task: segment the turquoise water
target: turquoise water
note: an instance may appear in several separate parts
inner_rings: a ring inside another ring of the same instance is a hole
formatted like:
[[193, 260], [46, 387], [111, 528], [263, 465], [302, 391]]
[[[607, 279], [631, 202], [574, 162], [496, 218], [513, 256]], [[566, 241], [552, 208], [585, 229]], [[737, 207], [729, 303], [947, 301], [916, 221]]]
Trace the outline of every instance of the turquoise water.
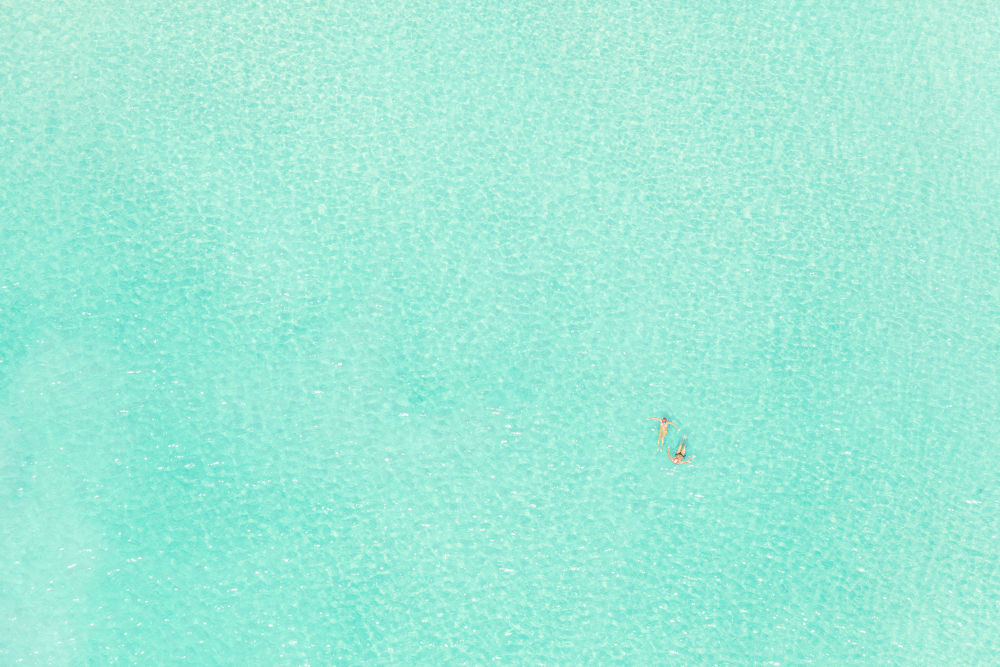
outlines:
[[[0, 663], [47, 664], [989, 664], [1000, 650], [997, 438], [1000, 389], [1000, 144], [997, 9], [988, 2], [782, 3], [758, 10], [744, 4], [396, 3], [365, 0], [349, 3], [6, 3], [0, 46]], [[695, 462], [677, 467], [656, 451], [656, 415], [679, 423]]]

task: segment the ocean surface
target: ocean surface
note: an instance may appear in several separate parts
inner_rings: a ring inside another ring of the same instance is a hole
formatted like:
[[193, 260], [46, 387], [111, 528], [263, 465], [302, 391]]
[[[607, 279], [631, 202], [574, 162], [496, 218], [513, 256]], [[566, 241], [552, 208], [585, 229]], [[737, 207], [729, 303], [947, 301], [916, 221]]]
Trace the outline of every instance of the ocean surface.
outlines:
[[[7, 665], [369, 665], [373, 664], [984, 665], [1000, 654], [1000, 220], [1000, 13], [995, 2], [566, 3], [528, 2], [37, 2], [3, 2], [0, 44], [0, 663]], [[676, 466], [655, 448], [658, 416], [676, 421], [668, 446], [686, 434], [691, 465]]]

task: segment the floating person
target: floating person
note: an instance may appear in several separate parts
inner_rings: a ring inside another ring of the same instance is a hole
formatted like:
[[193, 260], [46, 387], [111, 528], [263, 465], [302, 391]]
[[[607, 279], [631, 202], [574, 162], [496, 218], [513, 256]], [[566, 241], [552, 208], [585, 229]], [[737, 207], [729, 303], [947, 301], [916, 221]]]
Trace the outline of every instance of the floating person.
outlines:
[[[659, 421], [658, 446], [657, 453], [663, 451], [663, 443], [666, 436], [668, 434], [669, 426], [672, 425], [679, 428], [675, 423], [669, 421], [665, 416], [661, 418], [649, 418], [646, 420], [654, 420]], [[669, 453], [669, 447], [668, 449], [668, 455]]]
[[[676, 452], [673, 456], [670, 457], [674, 463], [680, 465], [692, 461], [695, 457], [690, 458], [685, 460], [686, 450], [686, 444], [687, 436], [685, 436], [680, 443]], [[669, 456], [669, 448], [667, 452]]]

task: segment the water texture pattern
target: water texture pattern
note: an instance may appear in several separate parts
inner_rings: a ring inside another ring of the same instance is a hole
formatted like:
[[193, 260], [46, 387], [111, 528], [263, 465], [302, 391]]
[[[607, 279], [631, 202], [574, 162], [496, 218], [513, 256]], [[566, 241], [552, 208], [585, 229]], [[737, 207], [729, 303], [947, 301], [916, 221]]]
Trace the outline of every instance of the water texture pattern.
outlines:
[[[996, 457], [1000, 387], [1000, 147], [997, 3], [986, 2], [585, 3], [307, 2], [70, 2], [5, 2], [0, 40], [0, 663], [34, 665], [135, 664], [990, 664], [1000, 651], [1000, 514]], [[678, 421], [695, 462], [677, 467], [655, 451], [657, 415]]]

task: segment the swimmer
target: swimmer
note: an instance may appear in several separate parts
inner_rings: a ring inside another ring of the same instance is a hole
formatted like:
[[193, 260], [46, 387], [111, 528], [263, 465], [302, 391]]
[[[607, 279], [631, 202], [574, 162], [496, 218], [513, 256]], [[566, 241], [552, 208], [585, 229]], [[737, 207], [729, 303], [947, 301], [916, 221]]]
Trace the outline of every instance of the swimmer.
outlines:
[[[663, 449], [663, 443], [669, 429], [670, 424], [676, 427], [678, 426], [669, 420], [665, 417], [661, 418], [649, 418], [646, 420], [655, 420], [660, 422], [658, 437], [658, 446], [657, 453], [661, 452]], [[668, 449], [668, 455], [669, 453], [669, 447]]]
[[[682, 440], [675, 454], [669, 458], [676, 464], [683, 464], [691, 461], [696, 457], [692, 457], [686, 460], [684, 458], [686, 454], [686, 443], [687, 435]], [[667, 452], [669, 456], [669, 448]]]

